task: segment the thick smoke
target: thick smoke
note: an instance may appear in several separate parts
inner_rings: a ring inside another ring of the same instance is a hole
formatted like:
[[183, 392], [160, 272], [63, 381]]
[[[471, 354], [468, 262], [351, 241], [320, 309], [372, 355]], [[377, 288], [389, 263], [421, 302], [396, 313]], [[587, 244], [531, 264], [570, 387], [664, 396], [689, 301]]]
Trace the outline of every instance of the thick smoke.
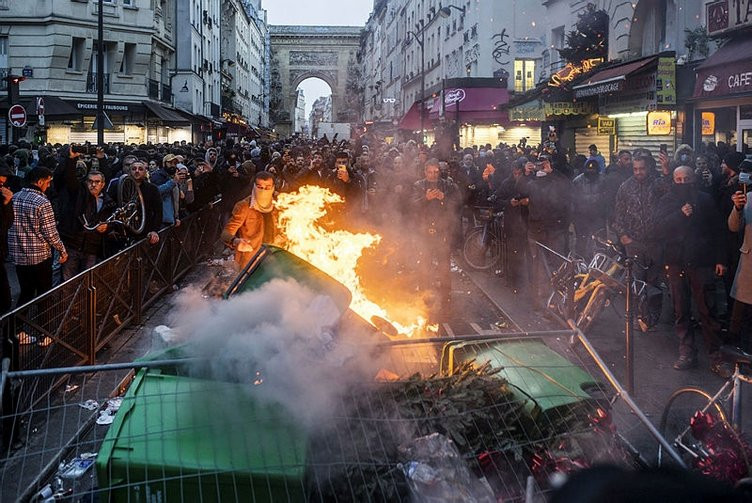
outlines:
[[259, 401], [283, 405], [301, 425], [311, 428], [326, 423], [344, 395], [354, 387], [372, 382], [380, 367], [374, 344], [378, 341], [372, 335], [355, 329], [346, 330], [338, 326], [340, 314], [331, 298], [316, 293], [291, 279], [274, 279], [256, 290], [233, 296], [229, 300], [205, 299], [197, 289], [188, 289], [179, 296], [171, 324], [181, 341], [188, 342], [190, 356], [200, 357], [204, 362], [192, 369], [191, 374], [213, 379], [248, 384], [249, 393]]

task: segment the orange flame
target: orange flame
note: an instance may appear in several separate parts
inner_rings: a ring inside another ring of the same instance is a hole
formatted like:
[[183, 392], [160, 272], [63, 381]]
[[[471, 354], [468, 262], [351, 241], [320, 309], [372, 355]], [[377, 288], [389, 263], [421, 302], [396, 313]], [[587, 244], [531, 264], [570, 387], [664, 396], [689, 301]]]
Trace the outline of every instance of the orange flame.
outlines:
[[355, 233], [345, 230], [327, 230], [319, 224], [320, 219], [326, 216], [330, 205], [343, 203], [344, 199], [325, 188], [308, 185], [300, 188], [297, 192], [280, 194], [275, 204], [279, 212], [279, 229], [287, 239], [287, 249], [291, 252], [311, 263], [346, 286], [352, 294], [351, 309], [370, 323], [375, 315], [390, 322], [400, 334], [409, 336], [427, 330], [435, 331], [437, 327], [427, 325], [426, 317], [418, 315], [405, 324], [398, 323], [386, 310], [369, 299], [364, 291], [357, 269], [358, 261], [365, 250], [378, 244], [381, 240], [381, 235], [366, 233]]

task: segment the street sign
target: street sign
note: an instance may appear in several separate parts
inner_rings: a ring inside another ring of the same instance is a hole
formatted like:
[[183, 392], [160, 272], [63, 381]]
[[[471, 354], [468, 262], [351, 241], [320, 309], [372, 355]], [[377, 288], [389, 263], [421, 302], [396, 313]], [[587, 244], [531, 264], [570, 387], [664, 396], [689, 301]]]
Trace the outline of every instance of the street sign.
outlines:
[[37, 115], [44, 115], [44, 98], [42, 97], [37, 97], [36, 100], [36, 111]]
[[22, 73], [23, 77], [29, 78], [33, 78], [33, 69], [31, 66], [27, 65], [22, 69]]
[[12, 126], [17, 127], [23, 127], [26, 125], [27, 117], [26, 111], [23, 106], [19, 105], [13, 105], [8, 112], [8, 117], [10, 122]]
[[37, 120], [39, 126], [45, 126], [45, 116], [43, 115], [38, 115]]

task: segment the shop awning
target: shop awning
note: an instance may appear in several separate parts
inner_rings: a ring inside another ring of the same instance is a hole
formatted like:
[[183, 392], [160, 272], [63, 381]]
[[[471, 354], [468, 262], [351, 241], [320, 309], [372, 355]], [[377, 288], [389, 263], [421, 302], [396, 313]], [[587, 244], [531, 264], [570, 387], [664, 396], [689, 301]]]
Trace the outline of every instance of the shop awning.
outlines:
[[78, 117], [82, 115], [80, 111], [75, 108], [70, 104], [55, 96], [43, 96], [44, 100], [44, 113], [45, 117], [63, 118]]
[[697, 76], [693, 98], [701, 98], [706, 97], [711, 98], [741, 96], [752, 93], [752, 37], [738, 37], [724, 45], [697, 67]]
[[[421, 125], [420, 110], [420, 102], [415, 102], [410, 108], [400, 122], [399, 127], [401, 129], [407, 129], [413, 131], [420, 130]], [[425, 118], [427, 123], [428, 118], [427, 113]]]
[[163, 123], [173, 125], [189, 125], [190, 121], [176, 111], [164, 107], [157, 103], [149, 101], [142, 101], [143, 104], [151, 114], [160, 119]]
[[575, 91], [575, 97], [580, 98], [605, 94], [621, 91], [628, 76], [638, 72], [657, 62], [657, 57], [651, 57], [616, 66], [596, 72], [591, 76], [585, 79], [571, 88]]
[[522, 103], [509, 108], [509, 120], [516, 122], [536, 122], [545, 121], [544, 105], [540, 99], [536, 99], [534, 100]]
[[[508, 113], [504, 107], [509, 101], [509, 94], [507, 88], [485, 87], [466, 87], [462, 88], [452, 88], [444, 90], [444, 117], [453, 118], [458, 115], [460, 122], [494, 121], [499, 123], [508, 121]], [[440, 98], [436, 98], [431, 105], [430, 115], [431, 119], [437, 119], [439, 115]]]

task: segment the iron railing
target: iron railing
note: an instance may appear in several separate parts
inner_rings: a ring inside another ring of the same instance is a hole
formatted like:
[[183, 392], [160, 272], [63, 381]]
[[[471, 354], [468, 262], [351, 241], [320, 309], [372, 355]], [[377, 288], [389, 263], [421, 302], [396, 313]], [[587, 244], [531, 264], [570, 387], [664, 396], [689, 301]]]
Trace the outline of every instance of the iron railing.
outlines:
[[[218, 206], [214, 204], [182, 220], [179, 227], [171, 226], [160, 231], [160, 242], [151, 246], [147, 240], [142, 240], [0, 318], [0, 333], [2, 337], [4, 355], [11, 357], [11, 370], [18, 371], [95, 364], [98, 352], [112, 341], [125, 327], [140, 322], [142, 312], [166, 292], [195, 265], [208, 256], [219, 235], [220, 216]], [[59, 383], [50, 378], [42, 377], [19, 398], [19, 411], [31, 407], [46, 396]]]
[[[86, 93], [97, 93], [98, 89], [97, 82], [97, 72], [90, 72], [87, 74], [86, 89]], [[103, 85], [104, 93], [110, 93], [110, 74], [106, 72], [103, 76]]]

